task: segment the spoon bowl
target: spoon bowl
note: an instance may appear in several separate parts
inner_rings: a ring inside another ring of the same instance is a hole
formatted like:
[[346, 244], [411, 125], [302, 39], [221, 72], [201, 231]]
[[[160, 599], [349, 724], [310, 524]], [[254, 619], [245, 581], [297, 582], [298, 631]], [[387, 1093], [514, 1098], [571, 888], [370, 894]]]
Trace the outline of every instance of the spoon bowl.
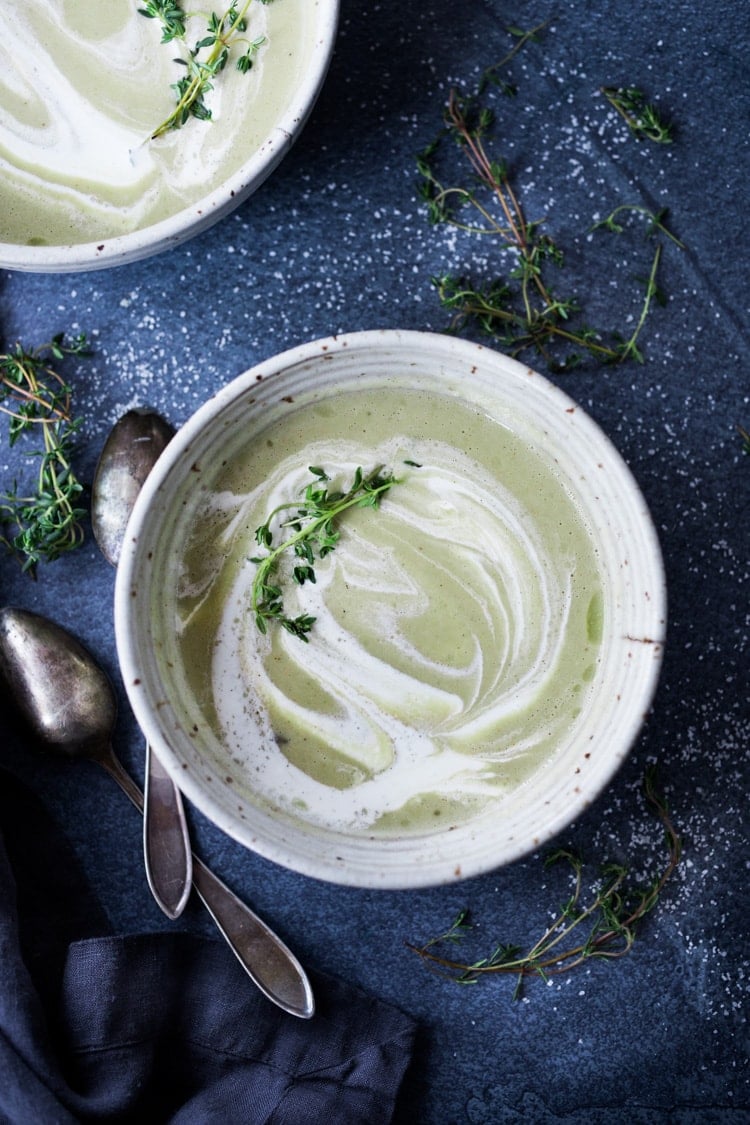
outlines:
[[174, 428], [157, 413], [144, 409], [134, 409], [125, 413], [114, 425], [106, 440], [99, 458], [92, 486], [91, 518], [94, 537], [104, 557], [111, 565], [117, 567], [129, 518], [136, 499], [148, 475], [174, 434]]
[[117, 716], [116, 698], [108, 677], [77, 642], [60, 644], [58, 628], [41, 617], [19, 610], [5, 608], [0, 611], [0, 672], [22, 717], [34, 730], [41, 743], [51, 751], [69, 757], [104, 761], [110, 752], [110, 740]]

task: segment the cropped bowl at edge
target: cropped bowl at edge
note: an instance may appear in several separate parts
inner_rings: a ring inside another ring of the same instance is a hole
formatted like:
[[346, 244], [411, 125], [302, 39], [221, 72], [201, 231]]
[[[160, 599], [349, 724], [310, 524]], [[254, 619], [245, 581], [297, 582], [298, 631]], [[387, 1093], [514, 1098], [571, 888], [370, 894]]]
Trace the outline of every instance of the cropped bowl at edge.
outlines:
[[[19, 271], [53, 273], [81, 272], [115, 266], [161, 253], [199, 234], [235, 209], [265, 181], [296, 141], [312, 110], [323, 84], [333, 52], [338, 24], [339, 0], [309, 0], [309, 55], [300, 73], [296, 76], [284, 105], [260, 135], [259, 143], [225, 179], [209, 188], [204, 177], [200, 197], [173, 210], [170, 214], [133, 229], [114, 234], [102, 232], [84, 241], [48, 241], [46, 234], [43, 244], [0, 240], [0, 267]], [[54, 191], [76, 184], [80, 170], [73, 166], [55, 170]], [[214, 123], [189, 121], [185, 128], [192, 130], [214, 129]], [[42, 162], [45, 142], [39, 142], [40, 153], [33, 157], [35, 167]], [[178, 52], [173, 43], [160, 47], [170, 57]], [[143, 20], [134, 7], [132, 19]], [[40, 231], [46, 230], [43, 216], [39, 222]], [[102, 148], [102, 161], [107, 161], [108, 153]], [[99, 151], [94, 140], [91, 151]]]

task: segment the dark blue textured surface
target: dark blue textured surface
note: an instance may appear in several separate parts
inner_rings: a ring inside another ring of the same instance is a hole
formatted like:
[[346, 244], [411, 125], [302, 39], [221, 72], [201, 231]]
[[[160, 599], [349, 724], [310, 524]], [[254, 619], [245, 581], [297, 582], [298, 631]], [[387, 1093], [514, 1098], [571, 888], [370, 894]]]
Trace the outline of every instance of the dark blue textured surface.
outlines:
[[[213, 391], [244, 369], [287, 346], [340, 331], [379, 327], [442, 329], [447, 325], [429, 278], [447, 270], [491, 273], [490, 246], [427, 223], [415, 191], [414, 154], [435, 134], [450, 81], [469, 83], [507, 51], [506, 27], [553, 20], [539, 43], [528, 47], [512, 66], [520, 94], [504, 107], [497, 150], [510, 164], [531, 216], [549, 214], [550, 232], [567, 250], [576, 287], [599, 323], [621, 322], [624, 310], [637, 316], [629, 265], [593, 245], [587, 229], [621, 201], [665, 207], [687, 250], [666, 247], [661, 277], [670, 303], [653, 314], [644, 337], [646, 364], [577, 372], [557, 379], [599, 422], [629, 462], [652, 510], [664, 549], [670, 594], [669, 641], [664, 674], [646, 730], [609, 790], [563, 838], [593, 859], [633, 860], [634, 871], [652, 875], [662, 851], [659, 829], [643, 811], [639, 789], [646, 763], [656, 758], [686, 850], [684, 860], [628, 958], [529, 985], [521, 1002], [511, 1003], [512, 982], [503, 978], [464, 988], [431, 975], [404, 944], [442, 931], [467, 904], [486, 939], [532, 940], [565, 892], [536, 857], [461, 885], [409, 893], [345, 890], [308, 880], [252, 856], [190, 810], [197, 848], [226, 880], [283, 934], [306, 965], [355, 982], [420, 1019], [423, 1031], [395, 1120], [430, 1125], [496, 1122], [737, 1122], [750, 1120], [748, 909], [748, 506], [750, 462], [742, 453], [736, 425], [749, 426], [747, 217], [750, 8], [727, 0], [710, 5], [476, 0], [404, 0], [398, 5], [362, 5], [343, 0], [339, 41], [329, 78], [306, 130], [276, 173], [239, 211], [203, 236], [161, 257], [108, 271], [66, 278], [0, 273], [0, 328], [5, 341], [37, 342], [60, 330], [84, 330], [94, 338], [95, 355], [70, 372], [86, 423], [80, 464], [88, 480], [109, 427], [130, 405], [152, 405], [180, 425]], [[142, 869], [139, 820], [108, 778], [91, 768], [24, 756], [12, 738], [5, 762], [32, 785], [65, 826], [116, 930], [133, 933], [170, 927], [150, 899]], [[111, 616], [113, 575], [90, 539], [80, 553], [42, 570], [35, 585], [0, 557], [1, 598], [51, 615], [75, 631], [117, 679]], [[597, 93], [602, 85], [639, 85], [678, 126], [670, 147], [636, 144]], [[115, 745], [134, 774], [143, 772], [143, 747], [123, 700]], [[208, 932], [202, 915], [192, 906], [176, 928]], [[1, 450], [0, 471], [8, 478], [12, 459]]]

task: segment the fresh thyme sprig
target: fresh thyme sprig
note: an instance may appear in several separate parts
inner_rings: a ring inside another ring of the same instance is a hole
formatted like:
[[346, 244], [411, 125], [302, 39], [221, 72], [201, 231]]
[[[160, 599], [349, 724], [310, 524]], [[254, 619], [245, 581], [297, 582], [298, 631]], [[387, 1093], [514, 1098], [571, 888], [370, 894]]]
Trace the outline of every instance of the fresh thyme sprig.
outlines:
[[665, 885], [680, 861], [683, 846], [670, 817], [665, 799], [656, 789], [655, 767], [649, 767], [644, 780], [644, 794], [647, 804], [663, 824], [667, 848], [667, 862], [660, 875], [646, 887], [626, 887], [628, 869], [619, 863], [602, 866], [600, 883], [589, 905], [582, 905], [584, 866], [580, 858], [566, 848], [557, 849], [545, 861], [545, 866], [566, 862], [573, 872], [573, 892], [537, 941], [524, 953], [521, 946], [500, 943], [488, 955], [471, 963], [447, 956], [439, 951], [442, 945], [459, 943], [471, 929], [467, 910], [462, 910], [446, 932], [420, 946], [408, 946], [440, 973], [461, 984], [473, 984], [488, 975], [512, 974], [518, 978], [514, 998], [518, 997], [525, 979], [534, 975], [546, 980], [554, 975], [568, 972], [592, 958], [611, 960], [622, 957], [632, 948], [643, 919], [656, 906]]
[[[213, 88], [214, 79], [225, 69], [233, 49], [242, 48], [235, 60], [235, 66], [242, 73], [246, 73], [252, 68], [255, 56], [265, 41], [265, 36], [247, 39], [247, 14], [252, 0], [233, 0], [221, 15], [211, 11], [206, 24], [206, 34], [188, 51], [188, 55], [174, 60], [186, 69], [185, 75], [172, 85], [176, 98], [175, 108], [151, 134], [152, 140], [181, 127], [192, 117], [205, 121], [211, 120], [212, 112], [204, 98]], [[138, 11], [145, 17], [159, 20], [162, 26], [162, 44], [186, 39], [188, 17], [177, 0], [150, 0]], [[259, 0], [266, 5], [271, 0]]]
[[67, 356], [81, 356], [87, 353], [87, 342], [83, 333], [68, 341], [60, 334], [46, 344], [28, 351], [19, 344], [8, 352], [0, 354], [0, 411], [9, 416], [9, 443], [12, 447], [21, 435], [37, 427], [41, 428], [43, 447], [32, 454], [40, 459], [36, 492], [30, 496], [19, 496], [16, 483], [11, 491], [0, 496], [0, 541], [22, 560], [23, 570], [34, 574], [39, 561], [53, 561], [82, 542], [83, 534], [81, 520], [85, 511], [78, 505], [83, 489], [71, 466], [71, 455], [81, 420], [71, 415], [71, 387], [50, 364]]
[[644, 94], [637, 88], [602, 87], [600, 91], [627, 124], [632, 134], [638, 139], [645, 138], [657, 143], [666, 144], [672, 143], [673, 135], [673, 126], [663, 121], [655, 107], [647, 103]]
[[[511, 52], [482, 77], [477, 95], [467, 95], [453, 88], [444, 111], [442, 133], [417, 156], [417, 167], [421, 177], [419, 189], [431, 223], [445, 223], [475, 235], [493, 237], [514, 259], [507, 276], [478, 287], [466, 278], [445, 274], [432, 279], [443, 307], [451, 313], [450, 332], [473, 326], [495, 339], [515, 356], [530, 348], [542, 356], [551, 370], [562, 371], [576, 366], [584, 353], [606, 363], [619, 363], [627, 359], [644, 360], [637, 342], [653, 303], [664, 299], [656, 279], [662, 251], [657, 245], [644, 286], [640, 315], [630, 336], [603, 332], [584, 323], [577, 299], [559, 296], [550, 280], [550, 271], [564, 266], [563, 252], [544, 229], [546, 217], [528, 220], [506, 163], [491, 156], [487, 145], [495, 124], [495, 114], [480, 96], [491, 83], [512, 94], [515, 88], [501, 84], [497, 72], [524, 44], [537, 37], [542, 25], [527, 33], [514, 32], [519, 40]], [[445, 183], [440, 173], [446, 139], [451, 140], [472, 171], [469, 183]], [[616, 232], [622, 230], [615, 217], [624, 210], [640, 211], [651, 219], [650, 232], [667, 235], [677, 246], [683, 245], [665, 226], [666, 211], [654, 215], [634, 204], [617, 208], [601, 225]], [[466, 219], [466, 208], [474, 213]]]
[[742, 448], [744, 453], [750, 456], [750, 432], [740, 425], [736, 426], [742, 442]]
[[[329, 490], [324, 486], [330, 479], [322, 467], [310, 466], [309, 470], [314, 479], [305, 487], [303, 499], [283, 503], [275, 508], [255, 533], [256, 542], [269, 551], [267, 555], [250, 559], [258, 568], [252, 587], [251, 602], [257, 628], [265, 635], [269, 622], [274, 620], [293, 635], [306, 642], [316, 618], [304, 614], [291, 619], [284, 611], [282, 587], [278, 584], [278, 568], [282, 556], [290, 550], [299, 561], [292, 569], [292, 578], [299, 585], [316, 581], [315, 568], [316, 557], [322, 559], [335, 549], [340, 537], [336, 523], [345, 511], [354, 507], [378, 508], [384, 494], [400, 481], [380, 465], [366, 474], [358, 467], [347, 491]], [[275, 546], [271, 524], [282, 513], [293, 509], [295, 515], [279, 522], [279, 528], [292, 531], [288, 537]]]

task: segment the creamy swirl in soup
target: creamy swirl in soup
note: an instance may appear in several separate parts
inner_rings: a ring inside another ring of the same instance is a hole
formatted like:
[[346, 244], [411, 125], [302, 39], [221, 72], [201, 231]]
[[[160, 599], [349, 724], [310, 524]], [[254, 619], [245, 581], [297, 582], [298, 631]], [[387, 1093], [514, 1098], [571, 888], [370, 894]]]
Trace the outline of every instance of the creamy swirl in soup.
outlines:
[[[386, 379], [379, 389], [350, 390], [294, 407], [217, 466], [202, 465], [200, 498], [189, 509], [190, 530], [174, 602], [180, 659], [202, 719], [225, 749], [237, 785], [268, 806], [325, 828], [390, 834], [437, 829], [472, 816], [540, 770], [574, 730], [596, 672], [602, 629], [602, 586], [596, 551], [576, 504], [553, 464], [480, 409], [450, 395], [390, 387]], [[296, 586], [281, 564], [286, 613], [316, 616], [308, 644], [272, 625], [266, 637], [257, 630], [250, 604], [257, 548], [253, 533], [276, 505], [294, 498], [311, 478], [307, 466], [324, 466], [335, 485], [348, 485], [358, 465], [367, 470], [382, 463], [400, 478], [376, 511], [355, 508], [342, 518], [338, 548], [316, 566], [317, 582]]]
[[[252, 3], [249, 12], [249, 38], [266, 37], [249, 74], [241, 74], [230, 62], [205, 99], [213, 114], [212, 122], [194, 121], [153, 141], [147, 138], [175, 107], [171, 87], [185, 72], [173, 62], [181, 49], [176, 43], [162, 44], [159, 22], [139, 15], [137, 0], [47, 0], [43, 3], [4, 0], [0, 8], [0, 240], [20, 245], [73, 244], [129, 233], [169, 217], [205, 197], [231, 175], [262, 145], [288, 106], [311, 54], [311, 14], [303, 0], [277, 0], [272, 4]], [[192, 45], [206, 25], [204, 16], [189, 20], [187, 42]]]

